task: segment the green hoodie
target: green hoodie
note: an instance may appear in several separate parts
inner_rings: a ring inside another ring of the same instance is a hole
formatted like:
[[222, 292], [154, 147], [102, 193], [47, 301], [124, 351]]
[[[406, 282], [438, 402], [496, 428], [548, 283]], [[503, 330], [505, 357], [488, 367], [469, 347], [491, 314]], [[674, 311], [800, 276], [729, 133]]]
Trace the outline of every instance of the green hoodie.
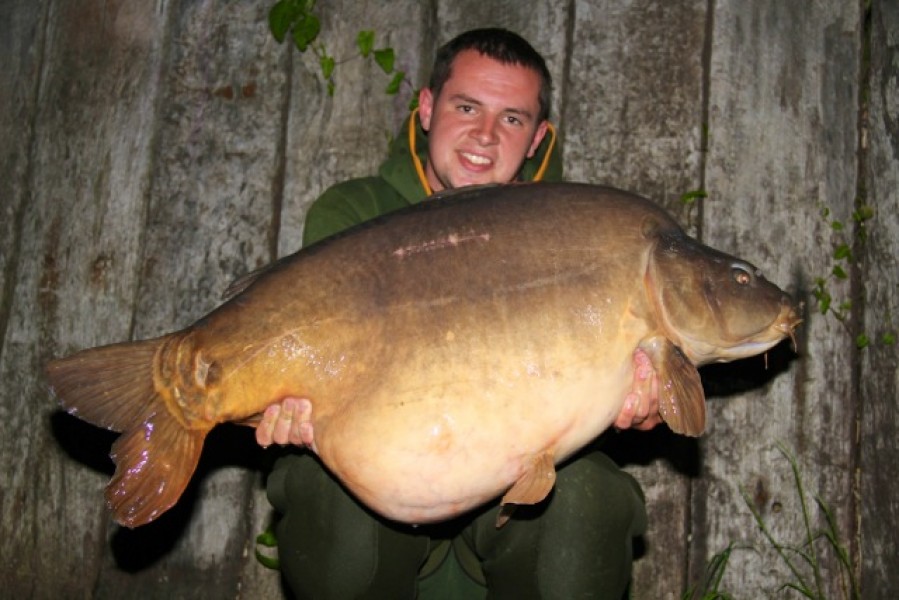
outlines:
[[[382, 215], [421, 202], [429, 195], [423, 167], [427, 159], [427, 134], [423, 131], [415, 109], [405, 121], [399, 135], [391, 144], [388, 158], [380, 166], [378, 175], [349, 180], [330, 187], [313, 203], [306, 216], [303, 238], [304, 247], [344, 230]], [[562, 179], [562, 164], [554, 128], [550, 126], [544, 138], [533, 157], [526, 159], [519, 174], [519, 181], [558, 181]]]

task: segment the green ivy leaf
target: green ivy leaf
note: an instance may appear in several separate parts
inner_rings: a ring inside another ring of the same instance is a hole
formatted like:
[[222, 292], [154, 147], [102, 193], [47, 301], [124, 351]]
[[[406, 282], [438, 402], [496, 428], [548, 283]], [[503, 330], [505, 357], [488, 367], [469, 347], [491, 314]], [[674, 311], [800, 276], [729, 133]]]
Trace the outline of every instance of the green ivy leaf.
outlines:
[[255, 552], [256, 560], [260, 563], [265, 567], [272, 570], [280, 570], [280, 561], [276, 558], [267, 556], [263, 554], [257, 549]]
[[894, 345], [896, 341], [896, 336], [894, 332], [887, 332], [882, 335], [881, 340], [883, 344], [888, 345]]
[[857, 223], [861, 223], [874, 217], [874, 211], [873, 207], [866, 205], [860, 205], [853, 214], [853, 218]]
[[831, 228], [835, 231], [841, 231], [844, 229], [844, 225], [839, 221], [833, 221], [831, 224]]
[[297, 15], [296, 10], [296, 4], [288, 0], [279, 0], [271, 9], [269, 13], [269, 24], [271, 32], [278, 43], [282, 43], [289, 29]]
[[844, 269], [839, 265], [834, 265], [832, 272], [834, 276], [840, 279], [845, 279], [848, 277]]
[[374, 57], [375, 61], [387, 75], [394, 71], [395, 56], [392, 48], [383, 48], [385, 49], [374, 50]]
[[394, 95], [398, 93], [400, 89], [402, 83], [405, 78], [405, 73], [402, 71], [397, 71], [386, 88], [385, 90], [387, 94]]
[[862, 349], [866, 347], [870, 344], [870, 340], [866, 334], [862, 333], [856, 337], [856, 344], [857, 348]]
[[846, 244], [842, 244], [836, 248], [833, 255], [834, 259], [838, 260], [847, 259], [851, 257], [851, 251], [850, 247]]
[[276, 537], [274, 533], [271, 529], [269, 529], [258, 535], [255, 541], [258, 544], [269, 548], [277, 546], [277, 541]]
[[364, 30], [358, 32], [356, 43], [360, 53], [363, 58], [368, 57], [372, 50], [374, 42], [375, 32], [370, 30]]
[[322, 55], [319, 60], [322, 73], [324, 79], [329, 80], [331, 79], [333, 72], [335, 68], [335, 59], [328, 55]]
[[320, 31], [321, 25], [317, 16], [310, 14], [305, 14], [297, 22], [293, 30], [293, 39], [296, 46], [300, 52], [305, 52], [308, 47], [317, 37]]
[[682, 195], [680, 199], [683, 204], [687, 205], [692, 204], [698, 199], [702, 199], [707, 197], [708, 195], [706, 191], [701, 189], [689, 191]]
[[832, 300], [831, 296], [824, 288], [820, 288], [813, 291], [813, 294], [817, 300], [819, 306], [819, 310], [821, 314], [826, 314], [830, 307]]
[[330, 97], [333, 97], [335, 88], [335, 85], [333, 81], [329, 79], [327, 85], [327, 92]]
[[[256, 542], [257, 546], [262, 546], [266, 548], [273, 548], [277, 547], [277, 539], [272, 529], [268, 529], [256, 537]], [[255, 548], [255, 555], [258, 561], [268, 569], [278, 570], [280, 566], [278, 558], [268, 556], [260, 552], [259, 548]]]

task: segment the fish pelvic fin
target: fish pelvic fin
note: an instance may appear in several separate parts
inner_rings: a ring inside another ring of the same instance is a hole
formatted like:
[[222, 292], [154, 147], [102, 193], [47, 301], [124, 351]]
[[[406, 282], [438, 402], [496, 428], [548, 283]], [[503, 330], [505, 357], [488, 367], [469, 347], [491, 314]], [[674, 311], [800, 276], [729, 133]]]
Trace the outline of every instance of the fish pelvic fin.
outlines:
[[532, 457], [524, 473], [513, 485], [501, 499], [501, 509], [496, 522], [496, 527], [500, 528], [508, 521], [514, 509], [514, 505], [528, 504], [536, 504], [545, 499], [552, 489], [555, 483], [556, 477], [555, 463], [551, 452], [543, 452]]
[[117, 470], [106, 489], [107, 502], [117, 522], [128, 527], [136, 527], [151, 522], [177, 502], [196, 468], [208, 429], [188, 429], [172, 414], [154, 386], [153, 371], [154, 358], [168, 337], [123, 343], [89, 349], [47, 363], [45, 372], [52, 391], [67, 412], [97, 426], [123, 433], [112, 446], [111, 455]]
[[662, 418], [674, 433], [695, 437], [699, 436], [705, 431], [706, 417], [706, 404], [700, 376], [697, 369], [681, 351], [668, 339], [661, 337], [653, 337], [639, 344], [650, 358], [659, 380], [659, 411]]

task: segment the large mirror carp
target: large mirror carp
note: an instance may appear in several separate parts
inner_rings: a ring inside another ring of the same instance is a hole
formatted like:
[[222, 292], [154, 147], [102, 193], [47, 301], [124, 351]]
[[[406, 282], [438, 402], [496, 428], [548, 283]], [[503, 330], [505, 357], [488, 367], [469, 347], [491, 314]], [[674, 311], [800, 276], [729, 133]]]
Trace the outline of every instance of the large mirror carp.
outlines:
[[287, 395], [311, 399], [316, 451], [326, 466], [364, 503], [389, 519], [418, 524], [448, 519], [503, 494], [503, 504], [537, 503], [550, 493], [557, 465], [613, 424], [632, 382], [634, 350], [644, 348], [660, 378], [662, 417], [674, 431], [695, 437], [705, 430], [705, 401], [696, 366], [761, 354], [794, 332], [800, 309], [751, 264], [698, 243], [652, 202], [624, 191], [591, 185], [537, 183], [463, 189], [387, 216], [306, 248], [245, 279], [228, 301], [186, 329], [159, 338], [88, 349], [50, 363], [45, 370], [53, 390], [69, 414], [122, 434], [111, 448], [116, 468], [105, 498], [119, 523], [132, 527], [151, 522], [178, 500], [197, 466], [205, 436], [219, 422], [247, 422]]

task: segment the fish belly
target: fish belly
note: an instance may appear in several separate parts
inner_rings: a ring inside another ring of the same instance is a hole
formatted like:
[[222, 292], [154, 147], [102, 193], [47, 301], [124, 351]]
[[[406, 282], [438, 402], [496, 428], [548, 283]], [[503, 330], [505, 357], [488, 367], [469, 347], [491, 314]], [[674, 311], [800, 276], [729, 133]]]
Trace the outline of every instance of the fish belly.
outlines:
[[315, 423], [317, 448], [325, 464], [367, 505], [389, 518], [413, 524], [449, 519], [501, 495], [525, 473], [533, 458], [548, 452], [556, 462], [562, 461], [609, 427], [620, 410], [631, 377], [629, 356], [606, 369], [561, 369], [549, 378], [533, 375], [522, 381], [518, 374], [507, 376], [497, 372], [490, 380], [473, 379], [441, 383], [435, 373], [436, 385], [416, 386], [414, 376], [407, 386], [389, 386], [388, 395], [369, 398], [367, 405]]

